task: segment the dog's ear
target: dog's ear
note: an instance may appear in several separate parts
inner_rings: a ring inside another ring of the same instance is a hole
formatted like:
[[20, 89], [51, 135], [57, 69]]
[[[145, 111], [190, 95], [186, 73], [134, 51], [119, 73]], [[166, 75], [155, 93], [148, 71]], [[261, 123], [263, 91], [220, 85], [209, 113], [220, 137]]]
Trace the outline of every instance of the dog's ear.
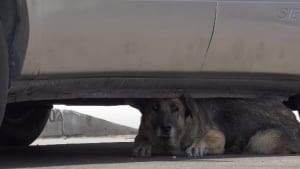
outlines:
[[145, 106], [145, 100], [143, 99], [128, 99], [130, 100], [126, 100], [126, 104], [127, 104], [133, 107], [138, 109], [138, 111], [139, 109], [141, 113], [143, 113]]
[[181, 100], [185, 107], [185, 114], [186, 118], [189, 117], [193, 118], [193, 115], [199, 111], [198, 108], [198, 107], [195, 100], [191, 97], [186, 95], [184, 95], [180, 97], [180, 101]]

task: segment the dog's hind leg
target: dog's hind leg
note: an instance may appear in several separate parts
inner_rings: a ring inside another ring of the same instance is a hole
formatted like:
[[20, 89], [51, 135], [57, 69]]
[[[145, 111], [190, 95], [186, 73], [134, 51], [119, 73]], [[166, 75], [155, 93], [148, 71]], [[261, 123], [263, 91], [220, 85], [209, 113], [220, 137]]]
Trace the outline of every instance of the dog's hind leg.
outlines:
[[251, 153], [260, 154], [285, 154], [296, 153], [300, 153], [300, 148], [295, 145], [294, 145], [290, 139], [285, 133], [280, 130], [276, 129], [265, 129], [267, 130], [263, 130], [259, 131], [250, 138], [247, 147], [247, 152]]
[[207, 132], [203, 141], [206, 143], [207, 147], [207, 153], [210, 154], [223, 154], [225, 150], [224, 151], [225, 143], [225, 136], [222, 131], [216, 130], [211, 130]]

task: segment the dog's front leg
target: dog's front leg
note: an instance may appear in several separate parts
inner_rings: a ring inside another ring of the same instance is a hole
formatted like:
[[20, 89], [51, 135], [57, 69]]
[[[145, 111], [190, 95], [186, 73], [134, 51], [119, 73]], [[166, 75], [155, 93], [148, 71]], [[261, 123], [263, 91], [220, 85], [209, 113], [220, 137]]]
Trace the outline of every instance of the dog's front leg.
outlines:
[[191, 146], [186, 149], [186, 153], [188, 157], [202, 157], [207, 154], [221, 154], [224, 152], [225, 142], [225, 138], [224, 134], [220, 131], [216, 130], [210, 130], [201, 138], [196, 138], [193, 142]]
[[137, 135], [134, 142], [134, 146], [133, 155], [136, 157], [150, 157], [151, 155], [152, 150], [152, 146], [151, 142], [147, 137], [139, 135]]
[[208, 151], [206, 143], [202, 140], [204, 139], [196, 138], [193, 142], [191, 146], [188, 147], [185, 151], [188, 157], [192, 157], [196, 158], [198, 157], [202, 157], [207, 154]]

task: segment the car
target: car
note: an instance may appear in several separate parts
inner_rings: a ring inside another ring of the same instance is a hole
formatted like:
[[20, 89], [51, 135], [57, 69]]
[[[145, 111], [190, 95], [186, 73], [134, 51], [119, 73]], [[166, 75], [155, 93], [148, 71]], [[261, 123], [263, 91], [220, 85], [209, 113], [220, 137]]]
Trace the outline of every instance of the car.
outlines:
[[197, 98], [219, 97], [228, 98], [282, 97], [286, 105], [295, 110], [299, 109], [300, 77], [300, 1], [295, 0], [177, 0], [1, 0], [0, 4], [0, 120], [2, 124], [0, 130], [0, 146], [26, 146], [36, 139], [46, 123], [53, 104], [82, 105], [112, 105], [125, 104], [125, 100], [131, 98], [158, 98], [177, 97], [185, 94]]

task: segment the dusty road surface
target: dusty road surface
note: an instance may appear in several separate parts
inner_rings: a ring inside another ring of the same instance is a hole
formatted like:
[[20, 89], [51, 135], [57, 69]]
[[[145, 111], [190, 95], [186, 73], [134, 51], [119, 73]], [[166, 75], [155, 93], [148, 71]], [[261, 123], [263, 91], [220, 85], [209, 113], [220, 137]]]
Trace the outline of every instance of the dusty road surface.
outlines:
[[[76, 169], [98, 169], [102, 168], [107, 169], [165, 169], [169, 168], [176, 169], [210, 169], [214, 168], [219, 169], [243, 169], [253, 168], [266, 169], [300, 169], [300, 156], [295, 155], [287, 156], [249, 156], [243, 155], [239, 156], [233, 155], [210, 156], [200, 159], [190, 159], [183, 157], [159, 156], [148, 158], [132, 158], [131, 156], [132, 142], [117, 142], [109, 143], [105, 142], [97, 143], [84, 143], [83, 141], [78, 144], [72, 142], [72, 144], [47, 145], [47, 140], [43, 140], [41, 144], [28, 147], [10, 148], [0, 148], [0, 168], [31, 168]], [[48, 143], [54, 144], [53, 140]]]

